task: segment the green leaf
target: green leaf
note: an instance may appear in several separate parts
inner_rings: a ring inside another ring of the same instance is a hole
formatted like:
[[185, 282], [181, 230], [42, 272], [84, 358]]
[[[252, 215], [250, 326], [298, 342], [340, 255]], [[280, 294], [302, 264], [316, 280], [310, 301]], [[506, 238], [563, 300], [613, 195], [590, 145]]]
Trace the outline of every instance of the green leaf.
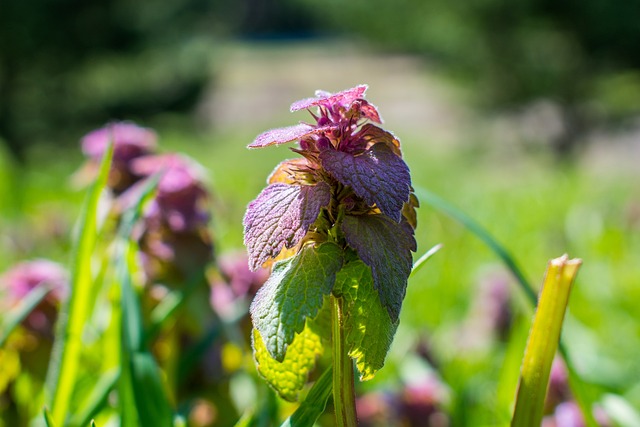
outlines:
[[296, 410], [280, 427], [312, 427], [324, 411], [328, 400], [332, 393], [332, 381], [333, 367], [330, 366], [320, 377], [314, 384], [307, 395], [305, 399]]
[[0, 346], [1, 348], [11, 333], [33, 310], [46, 296], [51, 290], [51, 288], [47, 286], [39, 286], [30, 291], [20, 302], [17, 306], [13, 307], [4, 317], [0, 331]]
[[120, 372], [118, 368], [113, 368], [103, 374], [95, 385], [88, 397], [86, 398], [81, 407], [74, 415], [71, 419], [69, 424], [77, 426], [85, 426], [100, 409], [100, 408], [105, 402], [109, 394], [114, 387], [120, 375]]
[[169, 427], [173, 425], [173, 412], [166, 395], [164, 389], [160, 376], [160, 372], [155, 360], [150, 352], [136, 352], [131, 359], [132, 370], [133, 388], [140, 425], [147, 427], [160, 427], [165, 426]]
[[45, 420], [46, 426], [49, 427], [55, 427], [56, 425], [52, 418], [52, 417], [48, 409], [46, 407], [43, 409], [43, 413]]
[[323, 304], [323, 297], [331, 293], [337, 271], [342, 267], [343, 259], [342, 249], [335, 244], [327, 242], [317, 247], [308, 244], [295, 256], [275, 264], [270, 277], [258, 292], [250, 308], [251, 315], [254, 326], [259, 332], [271, 357], [282, 363], [295, 334], [302, 332], [307, 318], [314, 318]]
[[282, 362], [273, 359], [266, 347], [257, 329], [252, 329], [252, 343], [254, 350], [254, 356], [259, 373], [276, 392], [284, 399], [290, 401], [296, 401], [299, 393], [306, 383], [309, 373], [315, 365], [316, 360], [323, 352], [322, 338], [309, 327], [305, 327], [300, 333], [296, 334], [288, 349], [286, 356]]
[[346, 340], [349, 356], [355, 360], [362, 381], [371, 379], [379, 369], [383, 367], [385, 359], [400, 321], [392, 322], [387, 311], [380, 302], [377, 292], [374, 288], [371, 270], [364, 262], [358, 260], [350, 262], [343, 267], [337, 275], [334, 291], [335, 295], [344, 299], [344, 327], [347, 333]]
[[381, 303], [388, 311], [393, 322], [398, 319], [404, 297], [406, 292], [407, 280], [412, 268], [412, 256], [411, 251], [416, 251], [416, 242], [411, 228], [406, 222], [398, 223], [384, 215], [346, 215], [341, 226], [347, 242], [351, 248], [355, 249], [360, 259], [366, 263], [371, 269], [375, 288], [378, 292]]
[[98, 177], [87, 194], [79, 220], [76, 227], [78, 234], [74, 244], [71, 273], [72, 273], [70, 298], [63, 306], [56, 327], [56, 338], [47, 374], [46, 386], [52, 410], [52, 418], [58, 425], [63, 425], [67, 417], [78, 370], [82, 347], [82, 336], [91, 308], [91, 297], [93, 293], [93, 276], [91, 266], [91, 259], [97, 238], [98, 231], [97, 216], [99, 198], [106, 186], [113, 154], [113, 143], [109, 143], [101, 163]]

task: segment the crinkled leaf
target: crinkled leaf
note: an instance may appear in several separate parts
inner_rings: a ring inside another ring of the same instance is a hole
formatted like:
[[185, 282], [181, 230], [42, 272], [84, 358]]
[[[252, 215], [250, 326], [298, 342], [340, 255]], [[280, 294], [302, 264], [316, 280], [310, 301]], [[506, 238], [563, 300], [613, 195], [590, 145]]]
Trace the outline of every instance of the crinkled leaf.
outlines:
[[343, 260], [342, 249], [334, 243], [327, 242], [317, 247], [310, 245], [306, 246], [295, 256], [287, 260], [276, 263], [269, 278], [258, 292], [250, 307], [250, 311], [254, 327], [259, 331], [271, 356], [279, 362], [283, 361], [295, 334], [303, 330], [307, 318], [314, 318], [323, 304], [323, 297], [331, 293], [335, 280], [335, 276], [342, 266]]
[[337, 275], [334, 293], [345, 300], [345, 328], [347, 332], [346, 338], [349, 356], [356, 360], [356, 365], [360, 374], [360, 380], [364, 381], [373, 378], [376, 372], [383, 367], [385, 359], [398, 326], [399, 320], [392, 322], [388, 312], [381, 304], [378, 294], [374, 288], [371, 270], [364, 262], [357, 260], [346, 264]]
[[404, 161], [398, 156], [384, 143], [377, 143], [360, 155], [354, 155], [344, 152], [330, 149], [323, 151], [320, 155], [322, 166], [339, 181], [344, 184], [351, 186], [356, 194], [371, 205], [376, 204], [383, 213], [396, 221], [400, 221], [403, 204], [409, 200], [411, 181], [408, 167]]
[[254, 142], [247, 146], [250, 148], [260, 148], [272, 145], [277, 145], [297, 140], [312, 134], [327, 131], [330, 127], [315, 127], [302, 123], [297, 125], [269, 130], [259, 135], [255, 138]]
[[273, 359], [266, 347], [259, 332], [254, 328], [252, 332], [252, 340], [256, 364], [259, 373], [276, 392], [284, 399], [290, 401], [297, 401], [299, 392], [305, 385], [310, 371], [315, 367], [316, 359], [324, 352], [320, 336], [307, 327], [302, 330], [300, 334], [296, 334], [289, 348], [286, 356], [282, 362]]
[[244, 220], [244, 241], [249, 253], [249, 263], [252, 270], [258, 269], [265, 261], [278, 255], [284, 245], [289, 249], [297, 244], [307, 232], [310, 226], [317, 218], [322, 207], [328, 205], [331, 197], [330, 188], [326, 183], [321, 182], [312, 186], [289, 185], [281, 183], [272, 184], [265, 188], [256, 199], [249, 204]]
[[368, 87], [367, 85], [359, 85], [355, 87], [341, 92], [333, 94], [322, 91], [316, 91], [316, 97], [312, 98], [308, 98], [295, 102], [291, 105], [290, 110], [292, 112], [320, 105], [331, 105], [338, 104], [347, 107], [355, 100], [363, 97]]
[[406, 222], [397, 223], [383, 215], [364, 215], [358, 216], [346, 215], [341, 226], [348, 244], [357, 251], [359, 257], [371, 268], [374, 286], [378, 292], [381, 303], [387, 310], [393, 322], [397, 321], [406, 290], [407, 279], [411, 271], [412, 261], [411, 251], [416, 251], [416, 242], [409, 226], [405, 226]]

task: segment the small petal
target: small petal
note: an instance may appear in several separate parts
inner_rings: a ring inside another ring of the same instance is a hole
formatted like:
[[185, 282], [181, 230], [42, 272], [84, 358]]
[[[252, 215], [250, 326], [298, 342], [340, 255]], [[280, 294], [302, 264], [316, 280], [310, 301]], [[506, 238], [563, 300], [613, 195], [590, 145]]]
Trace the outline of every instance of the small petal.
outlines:
[[332, 126], [322, 127], [314, 127], [307, 124], [300, 124], [283, 128], [272, 129], [257, 136], [253, 143], [247, 146], [250, 148], [260, 148], [272, 145], [277, 145], [282, 144], [303, 138], [309, 135], [327, 131], [333, 128]]
[[304, 99], [293, 103], [290, 108], [291, 112], [297, 111], [319, 105], [330, 106], [338, 104], [344, 107], [349, 107], [354, 100], [363, 98], [364, 95], [368, 87], [367, 85], [360, 85], [350, 89], [333, 94], [327, 92], [321, 91], [316, 92], [317, 97]]

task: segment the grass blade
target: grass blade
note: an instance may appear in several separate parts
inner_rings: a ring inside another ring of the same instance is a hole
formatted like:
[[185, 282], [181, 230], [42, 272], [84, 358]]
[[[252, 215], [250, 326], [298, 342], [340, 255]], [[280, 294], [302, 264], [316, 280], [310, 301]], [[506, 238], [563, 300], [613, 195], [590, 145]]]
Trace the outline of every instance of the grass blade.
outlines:
[[328, 400], [332, 393], [333, 366], [330, 366], [313, 385], [307, 396], [297, 409], [280, 427], [312, 427], [316, 421], [324, 411]]
[[411, 277], [421, 270], [428, 260], [434, 256], [442, 247], [442, 244], [437, 244], [430, 249], [415, 262], [411, 271], [409, 277]]
[[98, 412], [100, 408], [105, 402], [109, 394], [116, 384], [120, 375], [119, 369], [115, 368], [104, 373], [95, 385], [93, 389], [78, 411], [74, 415], [70, 420], [70, 425], [77, 426], [86, 426], [94, 415]]
[[516, 404], [511, 426], [519, 427], [537, 427], [541, 424], [548, 382], [552, 363], [556, 353], [565, 313], [569, 298], [571, 289], [581, 263], [578, 259], [570, 260], [566, 255], [550, 261], [548, 266], [540, 296], [539, 302], [529, 336], [522, 365], [520, 379], [517, 392]]
[[[486, 229], [463, 212], [440, 197], [422, 187], [415, 187], [415, 191], [420, 200], [443, 212], [463, 225], [484, 243], [500, 258], [516, 279], [520, 287], [533, 307], [537, 306], [537, 298], [536, 293], [512, 256]], [[565, 362], [569, 376], [569, 383], [589, 427], [597, 427], [597, 423], [593, 417], [591, 409], [594, 401], [588, 394], [586, 385], [579, 375], [562, 341], [559, 341], [559, 351]]]
[[55, 427], [56, 425], [54, 422], [48, 409], [45, 407], [43, 410], [44, 420], [45, 418], [45, 423], [47, 427]]
[[421, 187], [416, 187], [415, 191], [420, 200], [445, 213], [460, 223], [464, 226], [481, 240], [500, 258], [516, 278], [523, 291], [534, 307], [537, 302], [537, 298], [536, 293], [525, 277], [515, 260], [505, 248], [499, 243], [493, 237], [486, 229], [463, 212], [433, 193]]
[[159, 369], [152, 355], [145, 348], [145, 334], [139, 300], [131, 282], [131, 266], [135, 261], [135, 253], [129, 237], [136, 222], [141, 216], [144, 203], [150, 198], [157, 185], [160, 175], [155, 175], [144, 184], [137, 204], [123, 215], [118, 234], [118, 247], [116, 259], [118, 280], [120, 284], [122, 315], [121, 346], [121, 367], [122, 373], [120, 385], [121, 401], [121, 425], [139, 425], [145, 427], [171, 427], [173, 423], [173, 413], [164, 389]]
[[46, 286], [40, 286], [30, 291], [28, 295], [21, 300], [19, 304], [10, 310], [3, 319], [2, 327], [0, 330], [0, 346], [1, 348], [11, 333], [33, 310], [46, 296], [51, 290], [51, 288]]
[[106, 186], [113, 154], [113, 144], [109, 143], [102, 160], [97, 179], [88, 191], [76, 230], [78, 234], [74, 246], [71, 271], [72, 275], [70, 296], [68, 301], [62, 308], [56, 328], [56, 339], [47, 375], [47, 388], [52, 411], [52, 419], [56, 424], [64, 425], [68, 413], [77, 373], [82, 346], [82, 335], [84, 327], [91, 309], [90, 304], [93, 282], [92, 278], [91, 261], [92, 253], [97, 239], [98, 229], [97, 218], [99, 197]]

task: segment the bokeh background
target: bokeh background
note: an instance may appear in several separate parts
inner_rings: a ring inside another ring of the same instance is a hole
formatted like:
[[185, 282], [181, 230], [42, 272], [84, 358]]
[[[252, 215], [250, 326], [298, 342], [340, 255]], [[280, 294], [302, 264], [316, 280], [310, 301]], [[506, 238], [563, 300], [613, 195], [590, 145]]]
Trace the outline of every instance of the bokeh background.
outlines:
[[[603, 409], [622, 408], [632, 426], [640, 407], [640, 98], [640, 1], [473, 0], [461, 3], [444, 0], [351, 1], [269, 0], [199, 0], [9, 1], [0, 2], [0, 272], [21, 260], [43, 257], [66, 263], [69, 256], [71, 230], [84, 194], [72, 178], [84, 160], [78, 143], [84, 134], [113, 120], [130, 120], [157, 131], [161, 150], [184, 152], [205, 166], [213, 198], [212, 229], [217, 253], [242, 249], [242, 218], [246, 204], [258, 194], [272, 168], [291, 154], [285, 146], [252, 152], [245, 147], [262, 131], [308, 119], [304, 113], [289, 114], [289, 103], [312, 95], [317, 88], [333, 92], [368, 83], [367, 99], [379, 107], [387, 128], [399, 137], [416, 186], [432, 191], [470, 215], [510, 251], [532, 283], [540, 284], [547, 260], [567, 253], [584, 261], [572, 295], [564, 336], [575, 365]], [[410, 281], [398, 333], [386, 367], [374, 381], [359, 386], [375, 408], [384, 407], [385, 395], [400, 393], [417, 378], [438, 378], [438, 391], [419, 389], [442, 407], [450, 425], [498, 425], [508, 417], [532, 311], [508, 270], [471, 232], [424, 202], [418, 213], [418, 256], [439, 242], [444, 248]]]

